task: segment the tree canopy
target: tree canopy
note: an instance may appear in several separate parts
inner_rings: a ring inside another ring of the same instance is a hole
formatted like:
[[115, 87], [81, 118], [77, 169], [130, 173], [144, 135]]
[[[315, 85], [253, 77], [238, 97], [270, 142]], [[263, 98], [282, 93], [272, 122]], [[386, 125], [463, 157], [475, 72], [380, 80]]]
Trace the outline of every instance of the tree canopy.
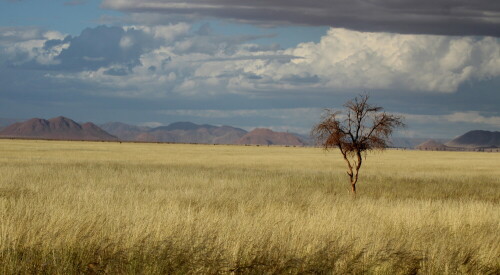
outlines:
[[321, 122], [315, 125], [312, 130], [312, 134], [315, 138], [318, 144], [327, 150], [331, 148], [339, 148], [347, 164], [348, 168], [347, 174], [349, 175], [351, 184], [351, 191], [355, 194], [359, 171], [363, 160], [362, 155], [371, 150], [382, 150], [388, 147], [390, 138], [395, 128], [404, 127], [403, 119], [401, 116], [389, 114], [384, 111], [382, 107], [368, 104], [369, 95], [362, 94], [349, 101], [344, 104], [345, 112], [326, 109]]

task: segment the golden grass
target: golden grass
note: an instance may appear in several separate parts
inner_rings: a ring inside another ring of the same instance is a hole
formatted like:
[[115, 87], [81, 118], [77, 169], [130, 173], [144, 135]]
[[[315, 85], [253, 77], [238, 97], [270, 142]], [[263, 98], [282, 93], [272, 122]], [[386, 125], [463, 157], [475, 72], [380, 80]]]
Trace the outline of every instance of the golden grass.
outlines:
[[453, 152], [388, 151], [369, 155], [361, 170], [357, 199], [351, 199], [343, 160], [337, 152], [326, 153], [316, 148], [230, 146], [0, 140], [0, 274], [36, 273], [53, 274], [104, 273], [119, 274], [216, 273], [259, 274], [263, 273], [392, 274], [500, 274], [500, 153]]

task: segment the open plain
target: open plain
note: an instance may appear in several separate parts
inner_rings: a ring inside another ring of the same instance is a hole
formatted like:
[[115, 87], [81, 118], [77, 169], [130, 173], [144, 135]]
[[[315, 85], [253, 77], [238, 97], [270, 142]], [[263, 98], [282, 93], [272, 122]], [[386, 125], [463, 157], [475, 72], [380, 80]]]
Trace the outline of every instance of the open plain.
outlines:
[[269, 273], [374, 274], [500, 274], [500, 153], [407, 151], [391, 150], [369, 154], [361, 169], [357, 199], [351, 198], [344, 162], [337, 151], [326, 152], [318, 148], [290, 147], [239, 146], [20, 140], [0, 140], [0, 274], [42, 273], [47, 274], [107, 273], [114, 274], [212, 274], [216, 273], [255, 274]]

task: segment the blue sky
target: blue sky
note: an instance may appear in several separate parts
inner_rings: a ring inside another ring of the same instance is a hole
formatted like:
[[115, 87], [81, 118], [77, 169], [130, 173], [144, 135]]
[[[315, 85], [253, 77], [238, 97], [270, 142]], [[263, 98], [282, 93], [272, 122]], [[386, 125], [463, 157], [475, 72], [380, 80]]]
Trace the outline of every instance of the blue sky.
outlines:
[[99, 9], [100, 1], [63, 1], [59, 0], [43, 1], [29, 0], [27, 1], [0, 1], [0, 11], [1, 9], [0, 25], [5, 26], [35, 26], [50, 30], [57, 30], [66, 34], [77, 35], [85, 28], [99, 25], [100, 18], [104, 16], [119, 16], [120, 13], [107, 10]]
[[186, 1], [166, 0], [43, 1], [35, 0], [0, 1], [0, 118], [19, 118], [67, 116], [76, 120], [100, 123], [118, 121], [134, 124], [167, 124], [177, 121], [231, 125], [245, 128], [268, 127], [276, 130], [306, 133], [319, 119], [323, 108], [341, 108], [344, 102], [362, 92], [369, 92], [373, 103], [384, 106], [388, 112], [405, 115], [408, 127], [397, 135], [416, 137], [451, 138], [473, 129], [500, 130], [500, 7], [496, 1], [388, 1], [384, 0], [362, 1], [325, 0], [305, 1], [271, 0], [267, 1], [229, 0]]

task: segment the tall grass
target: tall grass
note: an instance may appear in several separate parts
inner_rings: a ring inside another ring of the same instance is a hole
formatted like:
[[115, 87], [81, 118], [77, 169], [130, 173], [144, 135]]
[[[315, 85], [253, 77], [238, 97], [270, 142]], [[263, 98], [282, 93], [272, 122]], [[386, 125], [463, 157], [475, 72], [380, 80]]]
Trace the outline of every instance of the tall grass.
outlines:
[[361, 171], [357, 199], [351, 198], [343, 161], [336, 152], [327, 153], [315, 148], [226, 146], [0, 140], [0, 274], [37, 273], [51, 274], [104, 273], [118, 274], [217, 273], [253, 274], [269, 273], [406, 274], [500, 274], [500, 153], [389, 151], [369, 155]]

